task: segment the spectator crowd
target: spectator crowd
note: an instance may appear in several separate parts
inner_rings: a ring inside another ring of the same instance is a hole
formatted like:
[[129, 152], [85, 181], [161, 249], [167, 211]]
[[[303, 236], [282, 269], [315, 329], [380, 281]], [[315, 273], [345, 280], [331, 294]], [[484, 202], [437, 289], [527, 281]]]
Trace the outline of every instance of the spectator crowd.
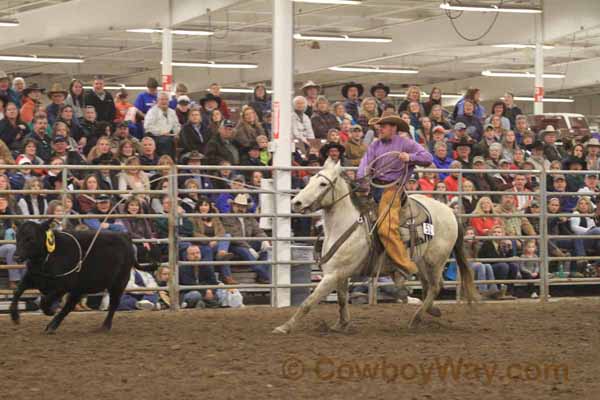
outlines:
[[[148, 78], [146, 90], [133, 99], [125, 88], [112, 93], [105, 89], [103, 76], [96, 76], [89, 91], [84, 89], [84, 82], [74, 78], [66, 88], [57, 82], [46, 89], [17, 77], [12, 81], [0, 70], [0, 165], [19, 165], [27, 168], [0, 170], [0, 214], [10, 217], [0, 220], [0, 239], [13, 239], [18, 221], [9, 215], [56, 215], [56, 229], [85, 229], [127, 232], [135, 239], [168, 238], [168, 214], [174, 206], [178, 212], [179, 257], [186, 261], [248, 261], [260, 284], [270, 283], [271, 272], [267, 262], [271, 244], [256, 217], [217, 216], [213, 213], [259, 213], [261, 208], [259, 195], [234, 192], [261, 186], [261, 179], [271, 177], [266, 169], [238, 168], [271, 166], [271, 100], [264, 85], [256, 85], [251, 101], [234, 111], [221, 96], [219, 84], [213, 83], [203, 97], [193, 101], [185, 84], [176, 84], [175, 93], [162, 92], [156, 79]], [[551, 125], [534, 133], [530, 128], [526, 117], [508, 92], [487, 111], [482, 104], [479, 89], [469, 89], [453, 107], [442, 107], [442, 91], [436, 87], [424, 98], [419, 87], [408, 87], [405, 100], [397, 104], [388, 97], [391, 88], [380, 82], [367, 91], [361, 83], [349, 82], [341, 87], [341, 101], [332, 101], [323, 95], [320, 85], [309, 80], [300, 88], [301, 94], [294, 98], [291, 131], [294, 142], [293, 163], [297, 166], [320, 166], [328, 156], [348, 167], [357, 167], [369, 144], [378, 139], [378, 117], [397, 113], [411, 128], [401, 134], [423, 145], [433, 156], [432, 169], [464, 169], [468, 172], [418, 172], [406, 182], [409, 191], [422, 191], [468, 216], [461, 218], [469, 235], [465, 245], [470, 256], [482, 260], [504, 258], [510, 261], [471, 262], [478, 279], [514, 279], [539, 277], [539, 241], [502, 237], [539, 235], [539, 209], [547, 207], [549, 235], [591, 235], [600, 233], [598, 174], [600, 167], [600, 141], [595, 136], [567, 140]], [[179, 267], [179, 282], [184, 285], [237, 284], [228, 264]], [[599, 241], [591, 239], [552, 239], [548, 243], [550, 256], [596, 256]], [[161, 267], [155, 271], [133, 271], [129, 288], [166, 285], [170, 271]], [[553, 264], [553, 273], [560, 277], [596, 276], [594, 264], [582, 260]], [[143, 191], [168, 189], [168, 171], [155, 166], [182, 165], [177, 183], [181, 190], [178, 204], [171, 204], [170, 196], [147, 194]], [[133, 294], [122, 302], [123, 308], [158, 308], [171, 302], [163, 295]], [[136, 243], [137, 258], [142, 262], [168, 257], [168, 244]], [[209, 305], [219, 297], [213, 291], [186, 292], [181, 300], [186, 306]], [[319, 227], [309, 218], [294, 218], [293, 227], [295, 236], [309, 236]], [[37, 166], [61, 164], [111, 166], [100, 170], [69, 170], [65, 180], [60, 168], [43, 169]], [[516, 170], [547, 170], [547, 204], [541, 204], [539, 176]], [[294, 171], [292, 183], [295, 189], [302, 188], [315, 171]], [[14, 244], [1, 244], [0, 256], [13, 265]], [[84, 190], [88, 193], [67, 195], [34, 193], [39, 190]], [[97, 217], [109, 213], [118, 204], [119, 213], [132, 214], [132, 218]], [[9, 270], [11, 288], [21, 279], [22, 269]], [[554, 174], [552, 170], [587, 171], [583, 174]], [[216, 172], [201, 171], [200, 165], [221, 166]], [[495, 285], [485, 285], [480, 290], [497, 292]], [[62, 219], [62, 215], [82, 215], [82, 219]], [[26, 194], [10, 194], [9, 190], [32, 190]], [[155, 214], [157, 218], [139, 218], [136, 214]], [[106, 190], [122, 190], [120, 195], [101, 193]], [[481, 196], [476, 191], [494, 191], [499, 193]], [[517, 256], [531, 261], [509, 260]], [[481, 236], [500, 237], [486, 241]], [[571, 217], [551, 214], [574, 213]], [[451, 194], [460, 188], [464, 195]], [[112, 166], [129, 166], [121, 171]], [[204, 241], [184, 240], [195, 237]]]

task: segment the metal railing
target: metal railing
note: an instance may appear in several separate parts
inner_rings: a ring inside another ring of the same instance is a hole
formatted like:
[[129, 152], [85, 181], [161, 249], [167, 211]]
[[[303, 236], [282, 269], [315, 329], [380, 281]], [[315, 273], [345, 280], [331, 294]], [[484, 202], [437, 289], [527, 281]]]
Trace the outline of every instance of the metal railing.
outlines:
[[[161, 176], [168, 181], [167, 190], [144, 190], [140, 191], [124, 190], [71, 190], [67, 189], [34, 191], [30, 190], [0, 190], [0, 194], [17, 195], [56, 195], [64, 199], [68, 195], [91, 194], [169, 196], [172, 205], [177, 204], [180, 195], [194, 193], [209, 195], [228, 193], [259, 193], [272, 195], [273, 211], [253, 213], [214, 213], [209, 215], [221, 217], [251, 217], [272, 219], [272, 230], [264, 237], [180, 237], [177, 228], [179, 218], [197, 218], [203, 215], [197, 212], [181, 213], [173, 206], [168, 214], [139, 214], [133, 215], [119, 211], [110, 216], [117, 219], [135, 218], [151, 219], [168, 218], [168, 235], [164, 238], [135, 239], [134, 243], [168, 244], [168, 261], [161, 264], [170, 268], [171, 272], [168, 290], [172, 299], [178, 299], [181, 291], [218, 288], [269, 289], [272, 305], [281, 305], [277, 298], [278, 289], [314, 287], [317, 283], [310, 282], [298, 283], [285, 282], [278, 276], [278, 265], [292, 266], [314, 264], [314, 260], [279, 259], [277, 248], [280, 242], [312, 243], [318, 238], [311, 236], [278, 236], [278, 224], [292, 218], [314, 218], [321, 214], [277, 213], [278, 192], [276, 185], [271, 189], [208, 189], [188, 190], [178, 188], [178, 178], [194, 170], [207, 176], [222, 170], [222, 166], [114, 166], [50, 165], [34, 167], [37, 169], [61, 169], [63, 182], [67, 182], [69, 171], [84, 171], [95, 172], [100, 170], [121, 171], [133, 170], [156, 171], [165, 171], [166, 175]], [[476, 281], [477, 284], [504, 283], [533, 284], [539, 287], [541, 301], [548, 300], [550, 285], [600, 283], [600, 278], [571, 278], [557, 277], [549, 278], [549, 263], [555, 261], [583, 261], [600, 260], [600, 256], [582, 256], [550, 257], [547, 242], [554, 239], [599, 239], [600, 235], [581, 236], [573, 235], [549, 235], [547, 231], [548, 213], [546, 205], [550, 196], [546, 188], [547, 177], [556, 174], [585, 174], [589, 171], [485, 170], [457, 169], [420, 169], [419, 172], [458, 173], [458, 191], [444, 191], [443, 195], [455, 195], [459, 201], [457, 215], [460, 221], [480, 216], [504, 218], [515, 217], [516, 214], [466, 214], [462, 208], [464, 196], [481, 195], [501, 196], [506, 194], [534, 196], [541, 206], [538, 214], [524, 214], [519, 216], [538, 219], [540, 231], [531, 236], [475, 236], [475, 240], [512, 240], [535, 239], [539, 246], [539, 256], [534, 258], [515, 257], [507, 259], [476, 259], [470, 260], [488, 263], [533, 261], [540, 263], [540, 275], [539, 279], [500, 280]], [[220, 240], [267, 240], [272, 242], [273, 248], [271, 259], [262, 261], [183, 261], [179, 260], [180, 242], [199, 243]], [[272, 284], [212, 285], [183, 286], [179, 284], [179, 266], [217, 266], [222, 265], [243, 266], [261, 264], [271, 266]], [[506, 173], [536, 175], [540, 186], [535, 192], [478, 191], [464, 192], [463, 180], [467, 175], [477, 173], [494, 174]], [[269, 171], [275, 174], [279, 171], [317, 171], [319, 167], [292, 167], [288, 168], [234, 166], [226, 168], [239, 172], [250, 171]], [[39, 219], [56, 218], [56, 215], [0, 215], [0, 219]], [[104, 218], [106, 214], [60, 215], [63, 221], [74, 219], [79, 220]], [[390, 285], [370, 279], [366, 283], [373, 294], [380, 287]], [[584, 196], [589, 194], [578, 192], [552, 192], [550, 197], [573, 196]], [[15, 170], [32, 169], [28, 166], [0, 165], [0, 169]], [[22, 265], [3, 265], [0, 270], [22, 268]], [[418, 193], [429, 195], [441, 195], [439, 191], [419, 191]], [[457, 281], [444, 281], [445, 287], [457, 287]], [[571, 217], [574, 213], [557, 213], [551, 217]], [[0, 240], [0, 245], [14, 243], [14, 240]], [[419, 287], [419, 283], [410, 281], [406, 286]], [[178, 309], [179, 301], [172, 301], [172, 309]], [[158, 291], [166, 288], [146, 288], [144, 291]], [[282, 191], [291, 195], [299, 190]], [[457, 288], [457, 300], [460, 295]]]

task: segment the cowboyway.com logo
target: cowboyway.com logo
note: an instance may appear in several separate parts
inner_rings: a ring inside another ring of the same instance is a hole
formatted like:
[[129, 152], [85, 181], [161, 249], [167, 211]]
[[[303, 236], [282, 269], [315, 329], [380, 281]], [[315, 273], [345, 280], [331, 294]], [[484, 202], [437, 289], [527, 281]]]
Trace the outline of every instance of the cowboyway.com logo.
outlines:
[[371, 360], [342, 360], [326, 357], [321, 357], [315, 360], [302, 360], [294, 357], [284, 360], [282, 367], [282, 374], [285, 379], [298, 380], [305, 378], [326, 381], [345, 381], [378, 380], [388, 383], [412, 383], [425, 385], [435, 380], [447, 383], [465, 383], [469, 382], [487, 385], [506, 383], [513, 381], [530, 382], [559, 382], [563, 383], [569, 381], [569, 369], [567, 365], [558, 363], [520, 362], [513, 362], [503, 365], [493, 361], [478, 361], [447, 357], [434, 359], [416, 363], [392, 361], [384, 357]]

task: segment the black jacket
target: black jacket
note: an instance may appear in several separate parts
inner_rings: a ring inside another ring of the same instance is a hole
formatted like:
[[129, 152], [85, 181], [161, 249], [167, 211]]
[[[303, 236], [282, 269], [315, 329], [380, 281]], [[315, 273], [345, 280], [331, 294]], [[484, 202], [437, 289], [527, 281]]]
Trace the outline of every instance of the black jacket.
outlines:
[[92, 106], [95, 108], [97, 115], [97, 120], [112, 123], [115, 117], [116, 111], [113, 96], [106, 90], [104, 100], [100, 99], [93, 90], [88, 90], [85, 95], [84, 99], [84, 103], [88, 106]]
[[21, 121], [17, 121], [16, 126], [13, 127], [7, 119], [2, 119], [4, 120], [0, 120], [0, 138], [11, 150], [15, 150], [20, 152], [23, 140], [30, 132], [28, 127], [25, 123]]
[[198, 151], [203, 154], [206, 154], [206, 148], [208, 143], [210, 139], [210, 132], [200, 126], [199, 133], [191, 123], [186, 123], [183, 127], [180, 136], [181, 140], [181, 144], [184, 153], [190, 152], [194, 150]]

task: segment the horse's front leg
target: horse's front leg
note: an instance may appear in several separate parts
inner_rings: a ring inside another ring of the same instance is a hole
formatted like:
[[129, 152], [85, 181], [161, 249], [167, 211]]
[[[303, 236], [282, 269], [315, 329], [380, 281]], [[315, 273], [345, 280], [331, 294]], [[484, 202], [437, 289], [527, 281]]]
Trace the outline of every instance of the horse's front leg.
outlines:
[[10, 312], [13, 323], [18, 324], [20, 321], [20, 317], [18, 307], [18, 303], [24, 291], [33, 287], [33, 282], [29, 273], [30, 272], [26, 272], [22, 279], [19, 283], [13, 294], [13, 298], [10, 307]]
[[298, 310], [294, 314], [286, 323], [274, 329], [273, 332], [286, 334], [291, 332], [301, 318], [305, 316], [315, 304], [316, 304], [335, 289], [340, 279], [336, 273], [332, 273], [324, 276], [323, 280], [318, 285], [310, 296], [300, 305]]
[[346, 279], [339, 279], [337, 287], [337, 297], [339, 309], [339, 318], [335, 325], [331, 329], [331, 330], [340, 332], [345, 331], [349, 324], [350, 320], [350, 316], [348, 304], [348, 294], [349, 281], [346, 277]]

